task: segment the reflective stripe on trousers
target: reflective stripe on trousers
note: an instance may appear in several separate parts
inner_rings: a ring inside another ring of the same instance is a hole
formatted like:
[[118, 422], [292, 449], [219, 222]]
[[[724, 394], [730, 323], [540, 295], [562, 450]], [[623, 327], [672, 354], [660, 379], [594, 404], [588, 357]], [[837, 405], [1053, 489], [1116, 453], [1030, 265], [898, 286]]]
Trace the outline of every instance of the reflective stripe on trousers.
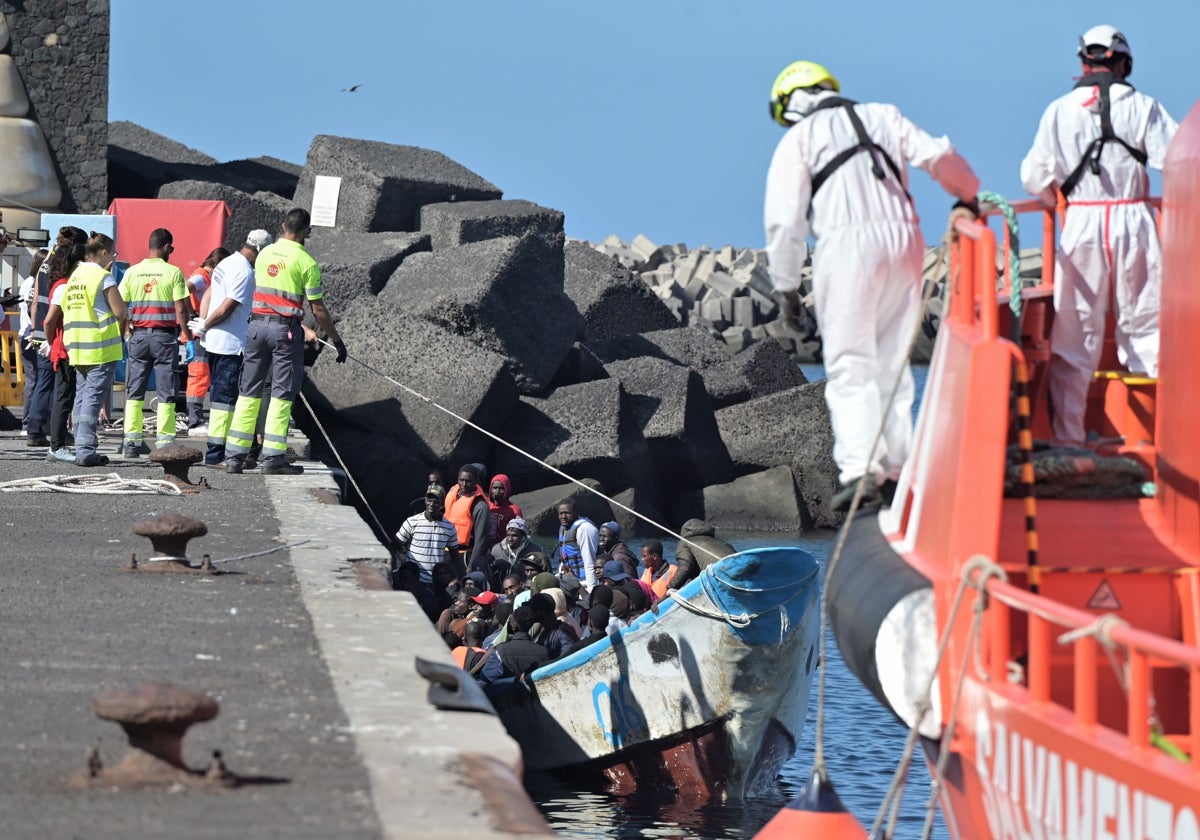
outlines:
[[286, 437], [293, 401], [303, 378], [303, 333], [298, 321], [293, 325], [278, 322], [251, 319], [247, 330], [242, 371], [239, 386], [239, 394], [226, 443], [226, 452], [232, 456], [245, 456], [254, 442], [254, 430], [262, 400], [261, 393], [269, 372], [271, 376], [270, 403], [267, 409], [263, 449], [265, 457], [281, 457], [286, 451]]
[[210, 409], [208, 447], [205, 458], [206, 463], [216, 464], [226, 459], [226, 444], [238, 395], [238, 386], [243, 357], [239, 354], [232, 355], [220, 354], [208, 352], [208, 365], [211, 383], [210, 392]]
[[173, 366], [179, 347], [173, 333], [143, 330], [135, 330], [129, 340], [126, 379], [125, 445], [135, 445], [142, 442], [143, 410], [144, 398], [152, 369], [156, 380], [156, 392], [159, 400], [157, 412], [157, 446], [162, 447], [174, 442], [176, 411], [174, 401], [177, 382]]
[[116, 361], [102, 364], [76, 367], [76, 396], [72, 411], [75, 423], [74, 429], [76, 458], [83, 458], [96, 453], [98, 443], [96, 429], [100, 410], [103, 406], [114, 377], [116, 369]]

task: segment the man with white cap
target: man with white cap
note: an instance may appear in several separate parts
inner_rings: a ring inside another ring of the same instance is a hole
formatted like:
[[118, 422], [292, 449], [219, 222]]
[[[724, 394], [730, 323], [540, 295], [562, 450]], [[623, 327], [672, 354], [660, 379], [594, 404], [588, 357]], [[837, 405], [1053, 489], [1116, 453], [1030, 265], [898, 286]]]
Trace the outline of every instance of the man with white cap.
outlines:
[[1157, 376], [1159, 334], [1158, 327], [1161, 250], [1149, 197], [1148, 165], [1161, 170], [1177, 124], [1158, 101], [1136, 90], [1127, 82], [1134, 62], [1127, 38], [1112, 25], [1098, 25], [1084, 33], [1077, 48], [1083, 74], [1072, 90], [1051, 103], [1042, 116], [1034, 142], [1020, 168], [1024, 188], [1053, 208], [1059, 191], [1068, 205], [1056, 255], [1055, 309], [1048, 380], [1053, 408], [1053, 439], [1060, 445], [1082, 445], [1086, 438], [1084, 423], [1088, 390], [1101, 354], [1107, 312], [1112, 305], [1116, 321], [1115, 336], [1119, 360], [1131, 371]]
[[258, 229], [250, 232], [240, 250], [219, 262], [213, 271], [210, 288], [205, 297], [201, 315], [188, 323], [191, 331], [201, 337], [201, 344], [208, 353], [211, 382], [209, 397], [211, 404], [208, 443], [205, 459], [206, 466], [224, 467], [226, 441], [239, 391], [239, 384], [245, 339], [255, 286], [254, 263], [260, 251], [274, 240], [266, 230]]
[[[776, 290], [783, 294], [783, 318], [802, 331], [799, 294], [810, 232], [819, 240], [811, 266], [815, 311], [820, 326], [827, 379], [825, 392], [834, 434], [833, 457], [839, 467], [841, 487], [830, 502], [835, 510], [847, 510], [860, 480], [865, 476], [863, 502], [886, 501], [911, 447], [914, 387], [906, 353], [920, 314], [925, 244], [908, 186], [906, 163], [926, 171], [957, 200], [955, 213], [977, 215], [978, 178], [946, 137], [934, 138], [909, 121], [893, 104], [857, 103], [839, 96], [840, 85], [824, 66], [800, 60], [782, 70], [771, 89], [771, 116], [788, 130], [777, 147], [768, 170], [764, 215], [770, 275]], [[882, 426], [880, 446], [872, 447]]]

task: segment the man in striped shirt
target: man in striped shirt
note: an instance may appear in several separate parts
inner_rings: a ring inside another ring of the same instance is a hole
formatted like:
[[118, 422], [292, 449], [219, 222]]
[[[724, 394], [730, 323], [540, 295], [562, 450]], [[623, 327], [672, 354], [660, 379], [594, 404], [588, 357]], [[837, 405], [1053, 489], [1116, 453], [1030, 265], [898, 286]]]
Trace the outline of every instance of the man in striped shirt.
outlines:
[[427, 489], [425, 497], [425, 511], [407, 518], [396, 534], [397, 546], [393, 555], [392, 580], [398, 579], [397, 570], [402, 562], [415, 562], [421, 569], [420, 577], [422, 584], [428, 585], [432, 584], [432, 570], [438, 562], [449, 560], [458, 574], [462, 573], [462, 564], [459, 554], [459, 544], [455, 527], [444, 516], [445, 487], [433, 483]]

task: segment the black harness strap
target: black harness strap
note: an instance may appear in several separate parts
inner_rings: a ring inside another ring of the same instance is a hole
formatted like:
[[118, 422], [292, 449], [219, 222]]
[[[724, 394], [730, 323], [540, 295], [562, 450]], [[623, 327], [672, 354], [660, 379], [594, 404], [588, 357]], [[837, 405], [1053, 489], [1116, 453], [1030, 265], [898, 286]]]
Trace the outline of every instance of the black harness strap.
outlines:
[[[1081, 78], [1075, 87], [1097, 87], [1100, 100], [1101, 135], [1093, 140], [1086, 149], [1082, 159], [1061, 186], [1062, 195], [1067, 199], [1087, 169], [1093, 174], [1097, 176], [1101, 173], [1100, 157], [1105, 143], [1114, 142], [1120, 143], [1141, 166], [1147, 165], [1147, 155], [1116, 135], [1112, 126], [1110, 88], [1117, 80], [1109, 73], [1092, 73]], [[1120, 80], [1121, 84], [1129, 84]]]
[[832, 97], [821, 102], [814, 110], [840, 107], [844, 109], [859, 139], [857, 144], [839, 153], [812, 177], [811, 192], [813, 196], [834, 172], [857, 154], [864, 151], [870, 156], [872, 172], [876, 179], [882, 181], [887, 177], [879, 161], [880, 156], [911, 203], [912, 199], [904, 185], [901, 170], [885, 149], [871, 139], [854, 107], [854, 101], [838, 97]]

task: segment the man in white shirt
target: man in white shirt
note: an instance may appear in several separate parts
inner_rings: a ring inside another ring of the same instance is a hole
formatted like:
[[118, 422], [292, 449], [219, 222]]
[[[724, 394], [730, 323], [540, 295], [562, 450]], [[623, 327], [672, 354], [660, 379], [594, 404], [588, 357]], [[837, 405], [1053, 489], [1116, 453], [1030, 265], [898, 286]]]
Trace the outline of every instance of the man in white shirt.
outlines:
[[209, 431], [205, 465], [221, 468], [225, 467], [225, 445], [238, 395], [244, 345], [255, 287], [254, 264], [260, 250], [273, 242], [272, 236], [265, 230], [257, 229], [249, 233], [241, 249], [218, 263], [213, 271], [206, 312], [189, 322], [189, 330], [201, 337], [201, 343], [207, 353], [211, 379]]

